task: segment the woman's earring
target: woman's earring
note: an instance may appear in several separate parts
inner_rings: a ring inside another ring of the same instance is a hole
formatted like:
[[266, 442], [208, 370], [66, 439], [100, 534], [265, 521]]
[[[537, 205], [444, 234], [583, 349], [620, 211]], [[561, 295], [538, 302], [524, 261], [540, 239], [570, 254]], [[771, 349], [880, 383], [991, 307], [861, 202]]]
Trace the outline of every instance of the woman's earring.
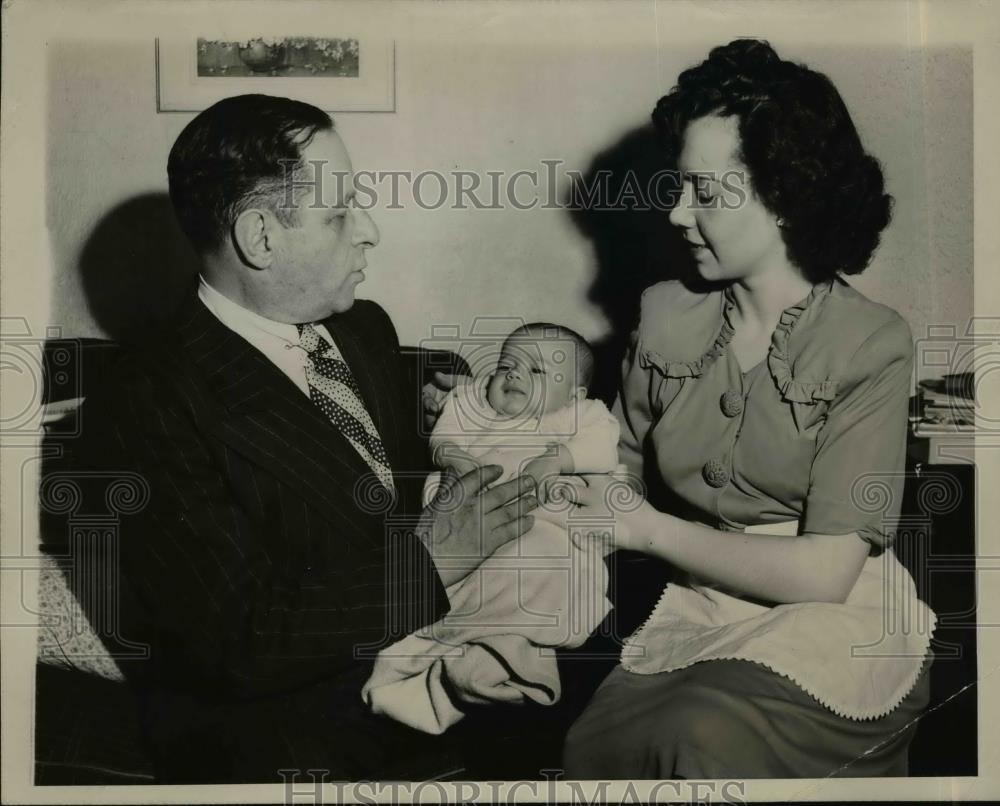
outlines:
[[784, 218], [778, 217], [776, 223], [778, 227], [779, 228], [783, 229], [786, 227], [786, 223]]

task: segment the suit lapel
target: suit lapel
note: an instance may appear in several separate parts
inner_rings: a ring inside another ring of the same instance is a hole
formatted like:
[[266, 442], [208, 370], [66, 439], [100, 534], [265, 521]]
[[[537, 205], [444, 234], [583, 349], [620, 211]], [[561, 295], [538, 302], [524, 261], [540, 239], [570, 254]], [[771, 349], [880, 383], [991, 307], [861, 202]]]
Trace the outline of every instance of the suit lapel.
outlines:
[[359, 478], [370, 473], [370, 469], [349, 441], [293, 383], [252, 345], [222, 325], [195, 296], [185, 307], [179, 334], [184, 349], [198, 369], [206, 376], [218, 403], [206, 427], [235, 450], [293, 488], [334, 522], [363, 521], [367, 517], [355, 506], [354, 486]]

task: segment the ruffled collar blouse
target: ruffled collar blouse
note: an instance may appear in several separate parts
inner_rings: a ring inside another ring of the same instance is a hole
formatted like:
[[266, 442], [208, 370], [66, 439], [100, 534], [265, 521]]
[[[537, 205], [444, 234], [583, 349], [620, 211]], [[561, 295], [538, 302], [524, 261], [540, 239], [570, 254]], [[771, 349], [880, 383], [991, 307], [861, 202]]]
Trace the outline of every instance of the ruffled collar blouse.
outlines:
[[807, 298], [783, 311], [764, 361], [744, 373], [731, 349], [733, 297], [728, 290], [697, 295], [676, 282], [659, 283], [643, 294], [640, 323], [624, 363], [623, 386], [614, 410], [623, 425], [619, 458], [644, 482], [656, 507], [721, 529], [783, 535], [794, 541], [799, 534], [858, 535], [873, 547], [845, 603], [805, 602], [767, 606], [683, 576], [668, 585], [644, 625], [623, 644], [623, 668], [638, 674], [666, 673], [711, 660], [738, 659], [760, 664], [796, 683], [825, 707], [850, 720], [876, 719], [895, 709], [915, 686], [927, 660], [936, 617], [918, 597], [911, 577], [887, 547], [893, 539], [902, 495], [912, 344], [908, 327], [900, 316], [839, 280], [815, 286]]
[[869, 300], [840, 279], [815, 286], [806, 298], [782, 312], [765, 361], [744, 374], [730, 346], [734, 331], [730, 317], [735, 302], [730, 289], [697, 294], [674, 280], [649, 287], [642, 297], [641, 318], [624, 365], [623, 388], [615, 410], [623, 423], [621, 459], [649, 485], [651, 497], [665, 508], [718, 528], [739, 530], [750, 526], [799, 520], [801, 532], [824, 534], [858, 533], [878, 553], [891, 539], [890, 523], [899, 515], [913, 349], [908, 325], [894, 310]]

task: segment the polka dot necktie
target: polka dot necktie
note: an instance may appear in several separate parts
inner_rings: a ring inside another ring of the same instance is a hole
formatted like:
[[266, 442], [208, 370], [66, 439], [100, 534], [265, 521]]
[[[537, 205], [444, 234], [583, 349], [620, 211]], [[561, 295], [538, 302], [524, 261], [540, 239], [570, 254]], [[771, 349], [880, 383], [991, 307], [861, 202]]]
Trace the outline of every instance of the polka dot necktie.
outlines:
[[394, 494], [393, 478], [384, 447], [374, 423], [364, 405], [354, 377], [335, 346], [323, 339], [312, 324], [298, 325], [300, 344], [307, 354], [306, 375], [311, 399], [347, 438], [376, 475], [387, 490]]

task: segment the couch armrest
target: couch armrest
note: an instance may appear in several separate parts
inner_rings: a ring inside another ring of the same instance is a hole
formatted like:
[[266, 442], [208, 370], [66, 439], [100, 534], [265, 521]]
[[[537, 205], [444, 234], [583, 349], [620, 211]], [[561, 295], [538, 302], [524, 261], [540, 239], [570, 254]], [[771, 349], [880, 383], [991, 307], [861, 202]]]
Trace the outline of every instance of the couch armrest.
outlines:
[[422, 390], [425, 385], [432, 382], [435, 372], [441, 372], [447, 374], [471, 374], [471, 370], [467, 362], [458, 354], [448, 350], [438, 350], [412, 346], [401, 346], [409, 390], [413, 390], [413, 407], [417, 414], [414, 421], [420, 423], [420, 437], [426, 443], [430, 436], [430, 431], [424, 427], [422, 411], [423, 405], [421, 395]]

